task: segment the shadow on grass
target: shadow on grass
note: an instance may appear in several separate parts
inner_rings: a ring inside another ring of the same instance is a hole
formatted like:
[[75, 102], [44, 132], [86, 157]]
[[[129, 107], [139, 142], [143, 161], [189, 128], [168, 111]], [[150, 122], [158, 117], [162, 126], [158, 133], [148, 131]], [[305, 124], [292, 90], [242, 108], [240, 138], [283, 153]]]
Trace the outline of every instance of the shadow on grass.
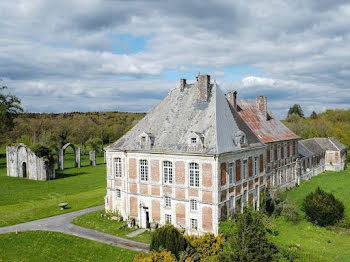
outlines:
[[72, 174], [58, 173], [56, 170], [56, 178], [54, 179], [60, 179], [64, 178], [77, 176], [82, 175], [86, 175], [90, 173], [85, 172], [80, 172]]

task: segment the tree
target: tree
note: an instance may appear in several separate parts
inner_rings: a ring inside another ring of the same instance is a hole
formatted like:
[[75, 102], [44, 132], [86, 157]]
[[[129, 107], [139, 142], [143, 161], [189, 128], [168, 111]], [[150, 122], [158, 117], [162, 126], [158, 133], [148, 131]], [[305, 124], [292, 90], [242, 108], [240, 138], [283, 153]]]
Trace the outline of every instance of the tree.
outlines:
[[181, 252], [185, 250], [188, 244], [185, 238], [181, 232], [172, 225], [168, 224], [159, 228], [152, 234], [152, 238], [150, 248], [150, 250], [154, 250], [158, 252], [165, 250], [169, 251], [178, 258], [179, 258]]
[[101, 145], [102, 141], [99, 137], [94, 137], [96, 138], [91, 138], [85, 143], [92, 148], [92, 150], [96, 151], [96, 153], [99, 149]]
[[17, 114], [23, 111], [22, 107], [20, 105], [21, 102], [20, 99], [13, 95], [9, 94], [5, 94], [3, 93], [7, 88], [6, 86], [2, 86], [1, 88], [0, 86], [0, 133], [4, 133], [12, 129], [14, 125], [14, 119]]
[[239, 215], [236, 224], [233, 234], [228, 240], [224, 247], [224, 249], [220, 256], [219, 261], [274, 261], [277, 250], [276, 246], [271, 242], [267, 236], [267, 229], [265, 225], [266, 217], [261, 211], [253, 211], [251, 207], [246, 207], [243, 213]]
[[328, 193], [323, 190], [319, 187], [318, 187], [315, 192], [312, 192], [308, 195], [306, 197], [303, 202], [302, 207], [303, 210], [311, 221], [321, 226], [333, 225], [338, 221], [343, 218], [344, 214], [344, 205], [340, 201], [336, 199], [332, 193]]
[[288, 116], [294, 113], [294, 114], [298, 114], [300, 117], [304, 117], [304, 114], [302, 109], [301, 108], [299, 104], [295, 104], [291, 107], [290, 108], [288, 112]]
[[318, 117], [317, 113], [314, 111], [313, 111], [310, 116], [311, 119], [317, 119]]

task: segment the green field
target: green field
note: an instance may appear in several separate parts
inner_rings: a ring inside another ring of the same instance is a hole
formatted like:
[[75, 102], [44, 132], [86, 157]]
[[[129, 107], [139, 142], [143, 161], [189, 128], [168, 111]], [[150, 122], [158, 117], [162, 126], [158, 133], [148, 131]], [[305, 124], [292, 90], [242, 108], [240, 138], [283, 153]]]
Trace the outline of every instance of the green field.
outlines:
[[[126, 235], [131, 232], [136, 230], [135, 229], [131, 229], [127, 227], [122, 229], [117, 229], [121, 226], [126, 224], [125, 220], [121, 222], [107, 219], [106, 217], [101, 217], [101, 211], [95, 211], [90, 213], [85, 214], [78, 217], [73, 220], [72, 223], [80, 226], [92, 229], [121, 237], [128, 238]], [[145, 232], [137, 236], [128, 239], [136, 241], [148, 243], [152, 242], [151, 241], [151, 235], [149, 231], [145, 231]]]
[[286, 193], [287, 198], [293, 199], [296, 203], [300, 212], [304, 218], [298, 223], [294, 224], [281, 217], [274, 220], [274, 222], [278, 235], [273, 238], [279, 246], [288, 247], [295, 244], [300, 244], [301, 250], [308, 252], [336, 261], [350, 261], [350, 232], [343, 231], [342, 233], [337, 233], [331, 228], [323, 228], [312, 224], [305, 219], [305, 214], [300, 210], [302, 202], [306, 195], [314, 190], [319, 186], [327, 192], [332, 192], [337, 198], [343, 202], [346, 208], [345, 212], [350, 215], [350, 169], [340, 172], [326, 172], [315, 177], [308, 181], [303, 181], [301, 186], [294, 188]]
[[43, 261], [116, 261], [132, 261], [134, 257], [138, 252], [120, 248], [105, 244], [73, 236], [55, 232], [35, 231], [29, 232], [21, 232], [17, 235], [14, 233], [0, 235], [0, 261], [26, 261], [30, 262], [34, 261], [38, 262]]
[[[89, 165], [89, 155], [81, 155], [82, 168], [74, 168], [74, 154], [70, 148], [66, 151], [65, 162], [65, 171], [56, 171], [56, 175], [57, 179], [49, 181], [37, 181], [21, 178], [7, 177], [6, 172], [6, 158], [0, 158], [0, 227], [20, 223], [73, 211], [97, 205], [103, 204], [106, 190], [106, 181], [105, 164], [103, 164], [103, 156], [97, 155], [97, 166], [93, 167]], [[69, 208], [63, 211], [58, 208], [58, 204], [63, 202], [69, 203]]]

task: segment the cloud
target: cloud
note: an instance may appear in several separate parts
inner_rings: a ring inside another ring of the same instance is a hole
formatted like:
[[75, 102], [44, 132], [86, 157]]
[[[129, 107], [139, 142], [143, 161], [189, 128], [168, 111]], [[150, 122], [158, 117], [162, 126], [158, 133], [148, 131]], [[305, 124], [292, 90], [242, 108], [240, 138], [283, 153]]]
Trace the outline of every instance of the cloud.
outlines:
[[[300, 103], [308, 114], [310, 110], [322, 111], [326, 108], [349, 108], [350, 54], [347, 49], [350, 38], [350, 4], [346, 1], [242, 1], [229, 2], [224, 0], [200, 1], [109, 1], [85, 0], [73, 1], [15, 0], [0, 2], [0, 49], [0, 76], [9, 87], [20, 96], [26, 109], [35, 111], [90, 110], [125, 110], [148, 111], [170, 90], [178, 85], [173, 79], [185, 76], [194, 79], [198, 71], [209, 73], [225, 88], [237, 88], [242, 97], [253, 98], [259, 95], [266, 95], [271, 106], [282, 119], [291, 104]], [[250, 68], [249, 72], [241, 74], [241, 79], [236, 79], [243, 68]], [[58, 105], [64, 100], [68, 102], [62, 106]]]

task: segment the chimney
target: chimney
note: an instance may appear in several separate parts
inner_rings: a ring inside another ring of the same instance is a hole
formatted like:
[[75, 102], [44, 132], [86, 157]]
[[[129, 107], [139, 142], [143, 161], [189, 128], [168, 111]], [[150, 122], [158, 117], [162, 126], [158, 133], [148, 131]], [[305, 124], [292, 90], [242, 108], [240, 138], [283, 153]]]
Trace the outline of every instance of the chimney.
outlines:
[[184, 89], [186, 86], [186, 79], [180, 79], [180, 91], [184, 91]]
[[236, 110], [237, 110], [237, 91], [232, 91], [227, 94], [227, 98], [232, 107]]
[[210, 93], [210, 75], [198, 75], [197, 78], [197, 84], [199, 88], [200, 94], [200, 100], [203, 101], [208, 101], [208, 100]]
[[256, 105], [258, 109], [264, 116], [266, 120], [268, 120], [267, 111], [267, 101], [265, 96], [260, 96], [256, 98]]

